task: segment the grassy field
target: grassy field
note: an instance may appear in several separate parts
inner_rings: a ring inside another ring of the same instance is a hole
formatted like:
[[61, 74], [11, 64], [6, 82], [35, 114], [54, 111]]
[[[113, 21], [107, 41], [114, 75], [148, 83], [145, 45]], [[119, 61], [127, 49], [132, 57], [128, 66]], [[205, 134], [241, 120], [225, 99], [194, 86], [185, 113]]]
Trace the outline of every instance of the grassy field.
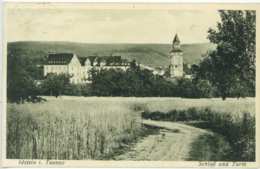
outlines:
[[255, 111], [254, 107], [255, 103], [254, 98], [240, 99], [227, 99], [225, 102], [220, 99], [192, 99], [170, 98], [128, 98], [116, 97], [112, 98], [102, 97], [71, 97], [63, 96], [58, 98], [50, 97], [44, 97], [49, 101], [35, 104], [30, 103], [22, 104], [8, 104], [7, 115], [8, 134], [7, 139], [7, 158], [26, 158], [30, 159], [34, 158], [53, 159], [106, 159], [113, 155], [116, 151], [124, 146], [134, 142], [142, 133], [141, 116], [141, 112], [155, 112], [153, 111], [167, 112], [173, 110], [187, 110], [194, 107], [199, 111], [200, 109], [209, 108], [216, 113], [223, 113], [227, 112], [233, 116], [243, 116], [243, 112], [248, 112], [254, 115]]
[[99, 159], [111, 154], [117, 149], [130, 141], [134, 140], [141, 128], [140, 115], [131, 110], [126, 104], [108, 101], [103, 103], [84, 100], [83, 101], [75, 100], [58, 100], [52, 100], [45, 103], [33, 104], [29, 103], [21, 105], [13, 104], [8, 104], [8, 117], [7, 121], [8, 125], [8, 158], [23, 158], [30, 159], [34, 158], [45, 159]]
[[101, 105], [111, 104], [116, 102], [122, 104], [127, 105], [132, 108], [133, 106], [138, 109], [142, 111], [156, 111], [167, 112], [171, 110], [185, 110], [191, 108], [196, 108], [200, 109], [209, 108], [214, 111], [221, 112], [227, 112], [237, 114], [241, 114], [244, 112], [249, 112], [253, 114], [255, 113], [255, 98], [241, 98], [243, 99], [227, 98], [224, 102], [221, 98], [217, 98], [193, 99], [180, 98], [160, 97], [149, 97], [145, 98], [131, 97], [115, 97], [111, 98], [107, 97], [84, 97], [62, 96], [57, 99], [57, 98], [45, 96], [44, 98], [51, 101], [60, 100], [72, 100], [76, 101], [76, 100], [89, 102], [94, 103]]

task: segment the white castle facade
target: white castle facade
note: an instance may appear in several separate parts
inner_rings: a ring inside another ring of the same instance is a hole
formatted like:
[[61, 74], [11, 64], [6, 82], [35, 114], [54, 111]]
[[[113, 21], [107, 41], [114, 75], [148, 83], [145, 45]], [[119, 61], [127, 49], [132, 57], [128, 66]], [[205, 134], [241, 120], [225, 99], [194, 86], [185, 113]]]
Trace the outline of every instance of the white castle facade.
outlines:
[[51, 73], [60, 74], [67, 74], [71, 75], [70, 82], [76, 84], [86, 83], [90, 83], [90, 70], [94, 69], [98, 70], [105, 69], [120, 69], [125, 71], [128, 67], [129, 69], [130, 63], [126, 60], [121, 58], [121, 56], [108, 56], [102, 57], [92, 56], [79, 58], [76, 54], [70, 53], [56, 53], [52, 54], [48, 54], [47, 62], [44, 66], [44, 76], [46, 76]]

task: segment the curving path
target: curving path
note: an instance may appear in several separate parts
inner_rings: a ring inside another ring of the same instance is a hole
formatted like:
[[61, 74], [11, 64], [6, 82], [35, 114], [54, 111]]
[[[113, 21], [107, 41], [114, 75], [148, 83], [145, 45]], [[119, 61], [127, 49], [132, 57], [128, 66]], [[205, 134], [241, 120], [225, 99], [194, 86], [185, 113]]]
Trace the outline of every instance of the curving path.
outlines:
[[210, 134], [210, 132], [206, 130], [179, 123], [175, 122], [168, 122], [148, 120], [143, 120], [143, 124], [159, 128], [158, 134], [148, 135], [150, 136], [145, 137], [137, 142], [130, 151], [120, 155], [115, 158], [117, 160], [168, 160], [181, 161], [188, 160], [189, 156], [189, 152], [191, 149], [191, 143], [198, 138], [201, 134]]

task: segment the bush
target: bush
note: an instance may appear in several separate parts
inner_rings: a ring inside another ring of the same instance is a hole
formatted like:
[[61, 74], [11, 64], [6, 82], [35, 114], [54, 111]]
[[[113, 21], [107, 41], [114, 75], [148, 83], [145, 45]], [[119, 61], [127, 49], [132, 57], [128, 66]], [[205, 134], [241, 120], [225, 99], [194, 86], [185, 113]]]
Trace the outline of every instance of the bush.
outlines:
[[193, 142], [191, 147], [192, 147], [191, 151], [189, 153], [190, 157], [189, 160], [196, 161], [229, 161], [229, 157], [231, 149], [229, 144], [223, 136], [215, 133], [213, 134], [204, 134], [200, 136], [199, 137], [198, 139]]
[[65, 89], [70, 85], [70, 76], [67, 74], [61, 74], [49, 73], [43, 81], [41, 85], [41, 88], [44, 94], [57, 97], [60, 95], [64, 94]]
[[78, 96], [82, 96], [83, 94], [82, 95], [83, 88], [82, 90], [83, 86], [84, 85], [73, 84], [70, 84], [66, 85], [63, 92], [61, 92], [65, 95]]

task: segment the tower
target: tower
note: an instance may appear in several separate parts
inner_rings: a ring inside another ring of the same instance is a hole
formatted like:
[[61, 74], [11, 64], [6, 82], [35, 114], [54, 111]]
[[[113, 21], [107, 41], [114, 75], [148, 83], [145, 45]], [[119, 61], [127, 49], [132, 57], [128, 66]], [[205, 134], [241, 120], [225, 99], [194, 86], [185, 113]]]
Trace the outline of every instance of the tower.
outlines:
[[172, 48], [170, 52], [170, 64], [169, 69], [170, 77], [173, 78], [178, 77], [182, 77], [183, 75], [183, 53], [181, 49], [180, 41], [178, 35], [176, 34], [173, 40], [172, 44]]

